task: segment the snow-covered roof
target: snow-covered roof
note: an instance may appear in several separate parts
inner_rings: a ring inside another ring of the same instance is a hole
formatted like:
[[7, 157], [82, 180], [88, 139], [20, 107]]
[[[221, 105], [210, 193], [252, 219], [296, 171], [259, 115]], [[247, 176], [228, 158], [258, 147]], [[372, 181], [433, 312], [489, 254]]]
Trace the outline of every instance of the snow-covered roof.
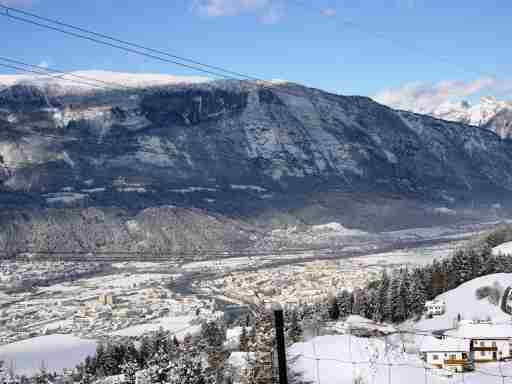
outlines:
[[507, 339], [512, 338], [512, 324], [500, 324], [484, 323], [476, 324], [466, 324], [462, 325], [456, 330], [446, 332], [446, 335], [474, 339]]
[[428, 337], [423, 340], [421, 346], [420, 350], [422, 353], [431, 352], [470, 352], [470, 340], [461, 339], [455, 338], [450, 338], [440, 339], [433, 337]]
[[428, 301], [424, 304], [427, 306], [436, 305], [445, 305], [445, 301], [443, 300], [439, 300], [435, 299], [437, 300]]

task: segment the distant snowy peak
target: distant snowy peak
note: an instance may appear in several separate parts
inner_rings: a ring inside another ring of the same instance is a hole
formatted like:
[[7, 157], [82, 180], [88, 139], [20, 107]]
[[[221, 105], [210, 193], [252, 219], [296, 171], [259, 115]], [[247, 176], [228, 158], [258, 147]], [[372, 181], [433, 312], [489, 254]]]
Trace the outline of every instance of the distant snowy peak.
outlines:
[[9, 87], [18, 84], [28, 84], [44, 88], [51, 88], [55, 90], [59, 90], [63, 93], [78, 93], [107, 88], [108, 89], [144, 88], [145, 87], [170, 85], [181, 84], [192, 84], [208, 82], [209, 78], [197, 76], [176, 76], [164, 74], [111, 72], [98, 70], [89, 70], [87, 71], [80, 71], [70, 72], [63, 75], [0, 75], [0, 87]]
[[450, 121], [460, 122], [468, 124], [487, 128], [495, 132], [503, 138], [508, 138], [512, 137], [512, 120], [505, 117], [512, 112], [512, 101], [502, 101], [490, 96], [486, 96], [481, 98], [478, 104], [472, 105], [468, 101], [453, 102], [449, 101], [442, 104], [430, 113], [435, 117]]

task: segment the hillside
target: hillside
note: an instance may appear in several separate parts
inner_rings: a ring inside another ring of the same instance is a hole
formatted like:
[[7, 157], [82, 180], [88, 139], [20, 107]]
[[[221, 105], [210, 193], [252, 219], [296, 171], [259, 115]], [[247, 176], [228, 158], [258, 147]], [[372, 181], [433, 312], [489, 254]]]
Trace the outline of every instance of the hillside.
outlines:
[[[0, 239], [14, 244], [31, 236], [18, 232], [16, 240], [9, 233], [9, 227], [28, 228], [42, 224], [48, 233], [54, 224], [46, 224], [46, 218], [33, 223], [37, 216], [52, 217], [53, 223], [91, 207], [103, 211], [117, 210], [115, 238], [123, 237], [123, 223], [147, 209], [166, 212], [165, 207], [171, 205], [185, 209], [199, 209], [194, 216], [199, 226], [207, 226], [210, 214], [223, 219], [217, 223], [227, 223], [232, 220], [252, 225], [276, 228], [302, 224], [314, 225], [336, 222], [345, 227], [367, 231], [395, 230], [409, 227], [439, 225], [506, 216], [510, 206], [509, 193], [512, 188], [512, 145], [487, 130], [388, 108], [368, 98], [336, 95], [289, 83], [268, 87], [254, 82], [224, 81], [193, 84], [166, 84], [170, 79], [155, 79], [157, 83], [133, 89], [115, 89], [80, 92], [73, 89], [28, 82], [15, 83], [0, 93], [0, 203], [3, 217]], [[188, 240], [188, 248], [210, 248], [218, 243], [197, 236]], [[218, 233], [231, 233], [230, 227], [223, 224]], [[114, 245], [127, 245], [124, 240]]]
[[[332, 335], [311, 338], [301, 343], [296, 343], [289, 348], [288, 355], [296, 372], [302, 372], [306, 380], [328, 384], [353, 384], [357, 378], [359, 383], [401, 383], [422, 382], [426, 380], [430, 383], [494, 383], [503, 375], [512, 375], [512, 366], [511, 362], [481, 364], [475, 371], [467, 372], [462, 375], [439, 369], [425, 369], [425, 363], [420, 358], [419, 351], [422, 347], [439, 344], [440, 340], [429, 333], [446, 331], [454, 327], [459, 313], [463, 320], [485, 320], [490, 317], [496, 324], [487, 327], [495, 327], [498, 333], [501, 329], [510, 332], [510, 316], [501, 311], [500, 307], [490, 303], [488, 298], [478, 299], [475, 294], [477, 289], [486, 286], [491, 286], [498, 283], [504, 288], [512, 284], [512, 274], [490, 274], [470, 281], [452, 290], [440, 295], [436, 299], [446, 301], [446, 314], [429, 319], [424, 318], [417, 322], [410, 321], [396, 326], [377, 324], [370, 320], [364, 320], [351, 316], [344, 322], [340, 322], [336, 328], [345, 332], [350, 322], [352, 329], [382, 330], [388, 336], [366, 337], [359, 337], [354, 334]], [[448, 336], [460, 337], [457, 330], [447, 331]], [[472, 324], [464, 327], [485, 327], [485, 324]]]
[[457, 288], [440, 295], [436, 299], [446, 301], [446, 311], [444, 315], [435, 317], [431, 319], [424, 319], [414, 324], [414, 328], [422, 330], [436, 330], [453, 328], [459, 314], [463, 320], [471, 320], [476, 319], [485, 320], [489, 318], [496, 322], [505, 322], [510, 320], [510, 316], [502, 311], [499, 305], [495, 305], [490, 302], [488, 298], [478, 299], [475, 292], [480, 288], [487, 286], [492, 286], [496, 283], [502, 286], [503, 290], [512, 285], [512, 274], [505, 273], [488, 275], [475, 279], [461, 285]]

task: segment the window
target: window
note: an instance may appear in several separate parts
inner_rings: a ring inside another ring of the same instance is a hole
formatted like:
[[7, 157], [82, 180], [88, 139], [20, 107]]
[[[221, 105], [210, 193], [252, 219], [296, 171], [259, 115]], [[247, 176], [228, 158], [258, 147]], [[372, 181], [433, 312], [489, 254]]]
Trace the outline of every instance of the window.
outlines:
[[481, 341], [480, 344], [481, 347], [484, 347], [485, 346], [485, 342]]
[[481, 356], [485, 356], [485, 351], [481, 351], [480, 354]]
[[439, 360], [439, 356], [436, 354], [434, 354], [432, 358], [434, 360]]
[[467, 359], [467, 353], [462, 353], [462, 359]]
[[494, 340], [492, 343], [492, 347], [496, 348], [497, 346], [496, 342]]
[[450, 356], [450, 360], [456, 360], [457, 358], [458, 357], [454, 354], [453, 354], [451, 355]]

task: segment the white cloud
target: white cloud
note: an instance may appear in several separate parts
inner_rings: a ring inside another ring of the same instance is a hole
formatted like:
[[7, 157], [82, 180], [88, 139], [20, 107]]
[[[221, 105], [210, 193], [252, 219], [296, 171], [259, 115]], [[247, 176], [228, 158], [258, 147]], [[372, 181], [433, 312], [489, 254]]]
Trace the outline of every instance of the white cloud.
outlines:
[[270, 4], [270, 0], [195, 0], [194, 4], [194, 8], [201, 14], [211, 17], [231, 16], [250, 11], [264, 12], [267, 11]]
[[500, 81], [492, 77], [483, 77], [472, 81], [446, 80], [435, 83], [414, 82], [405, 84], [399, 88], [387, 89], [382, 91], [373, 96], [373, 99], [383, 104], [399, 109], [409, 110], [420, 113], [430, 113], [444, 103], [451, 101], [457, 101], [470, 98], [479, 94], [485, 93], [495, 95], [506, 95], [512, 92], [512, 82], [508, 81]]

